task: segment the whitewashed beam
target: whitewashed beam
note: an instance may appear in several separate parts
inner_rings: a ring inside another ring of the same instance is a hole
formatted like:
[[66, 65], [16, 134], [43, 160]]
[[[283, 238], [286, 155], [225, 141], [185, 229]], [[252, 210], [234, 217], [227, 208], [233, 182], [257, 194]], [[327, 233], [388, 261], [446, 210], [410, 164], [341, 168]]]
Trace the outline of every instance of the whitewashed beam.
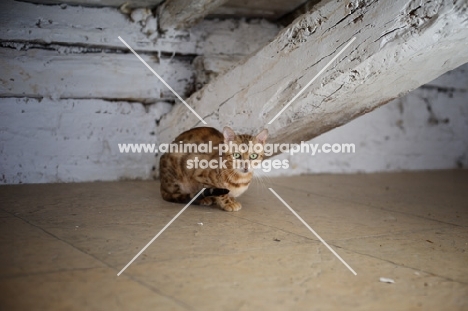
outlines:
[[[79, 54], [60, 54], [55, 51], [32, 49], [25, 51], [19, 51], [11, 49], [0, 48], [0, 67], [2, 71], [0, 90], [0, 97], [21, 97], [62, 99], [71, 98], [95, 98], [117, 100], [128, 100], [149, 103], [176, 98], [133, 54], [103, 54], [99, 53]], [[182, 96], [187, 96], [193, 87], [193, 69], [188, 60], [161, 58], [143, 55], [146, 62]]]
[[[301, 17], [283, 31], [269, 44], [249, 58], [192, 95], [187, 101], [210, 125], [219, 128], [227, 124], [242, 132], [265, 127], [270, 130], [270, 142], [296, 142], [310, 139], [366, 113], [468, 61], [468, 2], [464, 0], [447, 1], [441, 0], [432, 1], [402, 0], [388, 1], [377, 0], [373, 1], [327, 1], [316, 10]], [[160, 122], [159, 129], [160, 141], [169, 142], [180, 132], [202, 124], [184, 105], [178, 105]], [[327, 70], [271, 125], [266, 125], [325, 65], [353, 37], [357, 38], [347, 51]]]
[[199, 22], [208, 14], [213, 10], [227, 2], [229, 0], [167, 0], [159, 6], [158, 9], [159, 26], [162, 30], [175, 29], [187, 29]]
[[14, 44], [19, 48], [30, 46], [35, 44], [52, 48], [56, 46], [75, 46], [78, 50], [96, 49], [127, 50], [117, 36], [122, 36], [136, 51], [175, 54], [203, 55], [208, 54], [225, 54], [248, 55], [262, 47], [276, 36], [280, 29], [277, 25], [262, 20], [240, 21], [235, 20], [215, 21], [204, 21], [187, 31], [171, 31], [161, 34], [157, 32], [155, 19], [150, 10], [142, 9], [135, 10], [128, 16], [113, 8], [96, 8], [69, 6], [64, 7], [40, 5], [18, 2], [11, 0], [1, 0], [0, 8], [0, 45], [10, 45]]
[[208, 56], [199, 56], [194, 59], [193, 64], [195, 72], [195, 77], [196, 87], [197, 91], [221, 74], [227, 71], [236, 65], [241, 59], [241, 57], [230, 55], [212, 55]]
[[65, 4], [85, 6], [92, 7], [120, 7], [124, 5], [130, 8], [152, 7], [156, 6], [164, 0], [134, 0], [130, 1], [122, 0], [21, 0], [21, 1], [34, 3], [41, 4], [58, 4], [63, 6]]

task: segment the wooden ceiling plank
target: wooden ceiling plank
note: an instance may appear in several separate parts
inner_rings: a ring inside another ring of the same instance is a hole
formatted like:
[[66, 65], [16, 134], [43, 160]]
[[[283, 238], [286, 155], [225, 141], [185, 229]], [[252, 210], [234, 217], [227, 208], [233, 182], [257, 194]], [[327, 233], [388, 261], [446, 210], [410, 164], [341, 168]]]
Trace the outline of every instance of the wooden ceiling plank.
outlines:
[[[141, 21], [133, 21], [126, 15], [114, 8], [94, 8], [70, 6], [66, 7], [39, 5], [9, 0], [2, 0], [0, 6], [0, 45], [21, 48], [33, 46], [39, 46], [64, 50], [124, 50], [128, 50], [117, 37], [120, 36], [132, 46], [137, 52], [149, 52], [186, 55], [224, 54], [247, 55], [257, 50], [273, 39], [279, 31], [279, 26], [265, 21], [246, 21], [228, 20], [222, 21], [206, 20], [187, 31], [169, 31], [163, 34], [154, 29], [151, 33], [146, 24], [146, 19], [154, 19], [152, 13], [142, 9], [138, 9], [138, 13], [144, 11], [148, 13]], [[245, 38], [250, 34], [253, 42], [245, 42]]]
[[[17, 51], [12, 49], [0, 48], [0, 62], [3, 83], [0, 84], [0, 93], [2, 97], [19, 97], [65, 99], [69, 98], [90, 99], [97, 98], [111, 100], [125, 100], [149, 103], [165, 100], [174, 100], [175, 96], [132, 54], [91, 53], [87, 54], [59, 54], [55, 51], [51, 51], [40, 49], [31, 49], [27, 51]], [[188, 60], [184, 60], [165, 58], [158, 59], [152, 56], [142, 55], [143, 59], [162, 76], [180, 95], [185, 97], [192, 88], [193, 69]]]
[[124, 0], [19, 0], [22, 2], [28, 2], [36, 4], [51, 4], [64, 5], [64, 4], [84, 6], [87, 7], [111, 7], [118, 8], [124, 5], [128, 8], [150, 8], [155, 7], [165, 0], [134, 0], [130, 1]]

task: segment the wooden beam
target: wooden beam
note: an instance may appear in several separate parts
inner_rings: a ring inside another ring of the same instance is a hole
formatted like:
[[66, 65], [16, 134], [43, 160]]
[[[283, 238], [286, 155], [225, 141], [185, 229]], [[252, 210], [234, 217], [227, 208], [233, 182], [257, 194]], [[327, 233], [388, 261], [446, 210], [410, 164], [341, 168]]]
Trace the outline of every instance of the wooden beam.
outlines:
[[237, 56], [231, 55], [212, 55], [210, 56], [199, 56], [194, 59], [193, 64], [195, 72], [195, 76], [196, 90], [200, 89], [218, 76], [222, 74], [230, 69], [236, 65], [242, 58]]
[[[187, 102], [211, 126], [218, 128], [228, 125], [241, 132], [256, 132], [259, 128], [268, 127], [270, 134], [270, 143], [283, 142], [292, 143], [311, 139], [374, 109], [432, 80], [446, 72], [468, 62], [468, 5], [466, 0], [445, 1], [439, 0], [428, 3], [421, 1], [399, 0], [392, 1], [377, 0], [373, 1], [328, 1], [312, 12], [304, 15], [284, 30], [268, 45], [191, 96]], [[178, 105], [159, 123], [159, 137], [161, 142], [169, 142], [182, 131], [203, 124], [183, 105]], [[287, 109], [270, 125], [266, 125], [332, 58], [353, 37], [357, 38], [348, 49]]]
[[113, 8], [96, 8], [68, 6], [67, 7], [39, 5], [8, 0], [1, 0], [0, 6], [0, 44], [4, 46], [12, 43], [18, 46], [24, 45], [29, 46], [33, 45], [45, 46], [49, 49], [55, 46], [76, 46], [83, 50], [128, 50], [117, 37], [122, 36], [137, 52], [151, 52], [184, 55], [228, 54], [241, 55], [248, 55], [262, 47], [276, 36], [280, 29], [277, 25], [264, 21], [257, 20], [245, 21], [228, 20], [220, 21], [204, 21], [187, 31], [169, 31], [161, 35], [155, 28], [148, 27], [155, 19], [150, 10], [139, 9], [134, 11], [128, 16]]
[[163, 4], [158, 7], [159, 26], [162, 30], [175, 29], [186, 29], [194, 25], [201, 20], [211, 11], [227, 2], [229, 0], [166, 0]]

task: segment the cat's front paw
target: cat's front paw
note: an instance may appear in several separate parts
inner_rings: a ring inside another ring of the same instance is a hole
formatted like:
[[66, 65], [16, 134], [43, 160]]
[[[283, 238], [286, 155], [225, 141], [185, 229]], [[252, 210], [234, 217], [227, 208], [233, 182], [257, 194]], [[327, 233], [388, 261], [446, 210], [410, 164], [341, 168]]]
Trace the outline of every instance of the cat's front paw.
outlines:
[[222, 206], [222, 208], [226, 211], [232, 212], [239, 211], [242, 207], [242, 206], [239, 202], [235, 201], [232, 201]]

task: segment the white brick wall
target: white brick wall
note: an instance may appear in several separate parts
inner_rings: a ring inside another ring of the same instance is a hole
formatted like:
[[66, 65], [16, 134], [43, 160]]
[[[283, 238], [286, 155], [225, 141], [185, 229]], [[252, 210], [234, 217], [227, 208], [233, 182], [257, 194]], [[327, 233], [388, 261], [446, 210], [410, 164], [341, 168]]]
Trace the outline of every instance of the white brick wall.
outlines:
[[157, 143], [157, 138], [154, 134], [155, 121], [170, 110], [171, 105], [163, 102], [152, 105], [146, 110], [140, 103], [112, 102], [97, 100], [4, 99], [0, 100], [0, 158], [1, 168], [0, 183], [29, 183], [78, 182], [94, 180], [145, 179], [150, 175], [154, 154], [120, 154], [117, 143]]
[[418, 170], [464, 168], [468, 167], [468, 64], [465, 64], [401, 98], [395, 100], [345, 125], [324, 134], [310, 141], [309, 143], [354, 143], [356, 147], [356, 154], [320, 154], [313, 156], [301, 154], [291, 156], [287, 155], [279, 155], [279, 159], [289, 159], [291, 169], [271, 172], [272, 175], [314, 173], [343, 173]]

